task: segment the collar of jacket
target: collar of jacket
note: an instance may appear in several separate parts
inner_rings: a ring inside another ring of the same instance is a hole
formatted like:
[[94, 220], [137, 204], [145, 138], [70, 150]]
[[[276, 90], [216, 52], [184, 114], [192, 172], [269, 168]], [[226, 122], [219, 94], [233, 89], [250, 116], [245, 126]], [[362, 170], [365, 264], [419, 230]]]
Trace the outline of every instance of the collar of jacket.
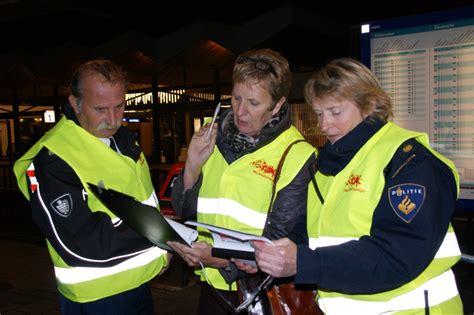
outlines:
[[319, 171], [325, 175], [334, 176], [342, 170], [352, 159], [358, 151], [367, 141], [370, 138], [380, 129], [386, 124], [380, 120], [374, 121], [369, 121], [366, 119], [357, 126], [346, 135], [333, 144], [328, 141], [325, 144], [319, 151], [317, 161]]
[[[131, 158], [136, 162], [139, 158], [142, 151], [140, 147], [136, 145], [136, 134], [132, 132], [127, 128], [122, 125], [118, 130], [113, 136], [114, 139], [121, 153]], [[77, 116], [69, 103], [66, 103], [64, 109], [64, 114], [67, 119], [74, 121], [76, 125], [80, 126]]]

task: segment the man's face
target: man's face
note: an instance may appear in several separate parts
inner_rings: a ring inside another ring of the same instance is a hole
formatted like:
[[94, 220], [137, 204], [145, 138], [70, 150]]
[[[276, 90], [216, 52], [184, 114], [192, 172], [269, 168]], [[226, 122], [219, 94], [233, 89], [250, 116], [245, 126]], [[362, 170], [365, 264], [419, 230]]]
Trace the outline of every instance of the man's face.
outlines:
[[111, 83], [106, 81], [102, 76], [97, 74], [89, 75], [85, 74], [82, 80], [82, 89], [83, 95], [79, 106], [78, 101], [73, 95], [69, 95], [69, 100], [78, 118], [80, 125], [90, 133], [97, 137], [106, 138], [114, 135], [121, 125], [125, 107], [125, 96], [126, 92], [124, 86], [120, 83]]

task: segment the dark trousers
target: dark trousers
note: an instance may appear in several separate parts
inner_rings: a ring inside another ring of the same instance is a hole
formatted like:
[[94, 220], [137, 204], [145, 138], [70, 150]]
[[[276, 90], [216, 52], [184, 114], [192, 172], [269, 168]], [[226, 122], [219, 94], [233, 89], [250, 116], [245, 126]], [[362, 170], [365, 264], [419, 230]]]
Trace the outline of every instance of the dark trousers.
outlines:
[[[200, 315], [226, 315], [237, 314], [232, 310], [239, 305], [239, 299], [237, 291], [230, 291], [218, 290], [213, 288], [205, 282], [201, 282], [200, 297], [199, 296], [198, 313]], [[228, 305], [224, 300], [224, 299], [231, 303], [232, 306]], [[244, 314], [243, 312], [238, 314]]]
[[148, 283], [146, 283], [137, 288], [127, 291], [105, 298], [93, 302], [81, 303], [74, 302], [66, 298], [61, 294], [59, 294], [60, 307], [62, 315], [143, 315], [154, 315], [154, 306], [150, 288]]

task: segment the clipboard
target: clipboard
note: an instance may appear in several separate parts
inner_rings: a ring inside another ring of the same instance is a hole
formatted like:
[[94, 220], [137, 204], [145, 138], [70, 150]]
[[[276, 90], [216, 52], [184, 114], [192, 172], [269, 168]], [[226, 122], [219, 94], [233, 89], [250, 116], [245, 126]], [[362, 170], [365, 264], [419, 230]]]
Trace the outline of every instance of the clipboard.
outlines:
[[173, 251], [166, 243], [168, 241], [175, 241], [189, 245], [197, 238], [198, 233], [196, 230], [189, 228], [182, 224], [165, 217], [161, 214], [157, 208], [143, 204], [130, 196], [114, 190], [100, 187], [87, 182], [89, 188], [104, 205], [117, 216], [140, 235], [144, 237], [157, 246], [166, 250]]

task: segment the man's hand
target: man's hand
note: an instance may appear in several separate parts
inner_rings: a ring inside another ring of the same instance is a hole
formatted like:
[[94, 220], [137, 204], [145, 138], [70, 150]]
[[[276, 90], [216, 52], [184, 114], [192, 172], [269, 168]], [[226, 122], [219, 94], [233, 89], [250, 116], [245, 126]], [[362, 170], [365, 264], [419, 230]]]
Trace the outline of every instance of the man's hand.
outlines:
[[207, 242], [199, 241], [200, 242], [193, 243], [191, 247], [187, 245], [177, 242], [167, 242], [168, 245], [180, 255], [187, 264], [191, 267], [197, 266], [201, 263], [205, 266], [217, 268], [226, 266], [229, 264], [229, 260], [213, 257], [211, 252], [212, 248]]
[[297, 246], [292, 241], [287, 238], [283, 238], [275, 241], [273, 241], [273, 245], [267, 244], [263, 242], [252, 242], [252, 246], [255, 248], [255, 255], [258, 266], [262, 271], [275, 277], [287, 277], [295, 275], [297, 266], [296, 262], [297, 250]]

